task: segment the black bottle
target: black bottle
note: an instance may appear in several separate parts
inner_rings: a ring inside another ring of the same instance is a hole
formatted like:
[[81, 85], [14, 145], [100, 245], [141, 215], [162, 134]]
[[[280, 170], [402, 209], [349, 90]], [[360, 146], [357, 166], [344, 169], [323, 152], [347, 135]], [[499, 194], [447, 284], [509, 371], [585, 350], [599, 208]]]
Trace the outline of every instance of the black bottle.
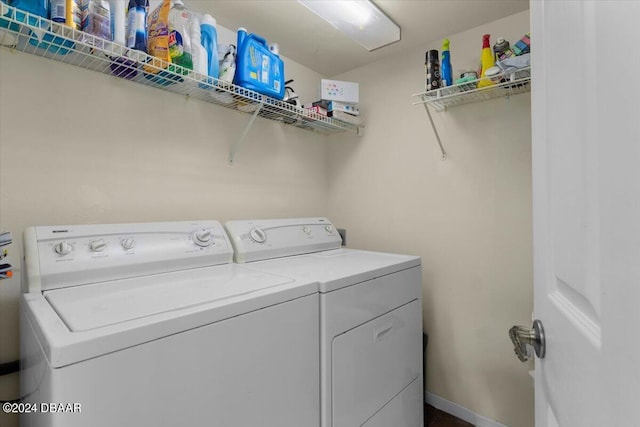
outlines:
[[430, 50], [426, 52], [425, 64], [426, 80], [426, 91], [437, 89], [441, 87], [441, 80], [439, 59], [439, 55], [437, 50]]

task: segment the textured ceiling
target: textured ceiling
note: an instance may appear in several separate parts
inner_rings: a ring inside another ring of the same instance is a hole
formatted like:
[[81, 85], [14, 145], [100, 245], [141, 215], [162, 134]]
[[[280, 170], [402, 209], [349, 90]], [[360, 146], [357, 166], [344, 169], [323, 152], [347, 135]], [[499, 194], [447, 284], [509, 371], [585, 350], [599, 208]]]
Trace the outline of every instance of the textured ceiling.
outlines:
[[189, 0], [186, 5], [196, 11], [213, 15], [222, 26], [234, 30], [241, 26], [251, 32], [259, 34], [268, 40], [279, 44], [281, 54], [326, 76], [331, 77], [389, 56], [442, 38], [528, 9], [529, 0], [380, 0], [374, 2], [401, 27], [401, 41], [370, 52], [345, 36], [295, 0], [229, 0], [199, 1]]

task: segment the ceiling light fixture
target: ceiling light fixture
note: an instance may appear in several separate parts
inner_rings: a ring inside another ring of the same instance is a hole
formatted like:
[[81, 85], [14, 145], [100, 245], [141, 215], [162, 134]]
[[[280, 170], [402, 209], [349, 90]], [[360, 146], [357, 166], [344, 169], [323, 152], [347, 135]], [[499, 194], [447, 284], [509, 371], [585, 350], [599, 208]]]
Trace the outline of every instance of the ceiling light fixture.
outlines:
[[322, 0], [297, 0], [302, 4], [333, 26], [370, 51], [389, 45], [400, 40], [400, 27], [394, 22], [372, 2], [368, 0], [340, 0], [336, 1]]

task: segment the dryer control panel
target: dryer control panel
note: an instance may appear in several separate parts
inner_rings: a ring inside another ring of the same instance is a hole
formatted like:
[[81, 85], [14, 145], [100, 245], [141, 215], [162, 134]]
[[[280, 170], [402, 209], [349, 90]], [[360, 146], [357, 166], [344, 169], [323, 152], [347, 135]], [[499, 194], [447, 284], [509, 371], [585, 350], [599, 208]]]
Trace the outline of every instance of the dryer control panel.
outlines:
[[216, 221], [186, 221], [155, 223], [83, 225], [30, 227], [25, 232], [25, 264], [27, 268], [27, 279], [25, 292], [32, 292], [146, 275], [164, 273], [228, 263], [232, 262], [233, 250], [222, 225]]
[[326, 218], [302, 218], [298, 219], [279, 219], [228, 221], [225, 225], [235, 251], [235, 262], [242, 263], [310, 253], [340, 248], [342, 240], [334, 225]]

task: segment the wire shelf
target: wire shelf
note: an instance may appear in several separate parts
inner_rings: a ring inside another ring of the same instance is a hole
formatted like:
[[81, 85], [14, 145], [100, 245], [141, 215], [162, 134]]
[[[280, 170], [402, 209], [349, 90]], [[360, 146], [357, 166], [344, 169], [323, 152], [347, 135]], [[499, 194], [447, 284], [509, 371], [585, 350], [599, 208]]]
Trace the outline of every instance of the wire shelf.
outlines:
[[39, 56], [117, 77], [148, 86], [179, 94], [253, 115], [257, 111], [258, 116], [322, 134], [332, 134], [346, 132], [358, 132], [359, 126], [322, 115], [218, 79], [203, 75], [136, 50], [130, 49], [118, 44], [26, 12], [6, 4], [0, 1], [0, 44], [3, 48]]
[[[437, 112], [443, 111], [451, 107], [498, 98], [507, 98], [513, 95], [530, 92], [531, 86], [530, 67], [518, 69], [515, 73], [508, 75], [502, 75], [497, 77], [504, 77], [505, 81], [489, 86], [481, 88], [477, 88], [477, 81], [450, 86], [421, 93], [412, 95], [421, 99], [413, 104], [426, 104], [432, 107]], [[484, 78], [480, 80], [489, 80], [489, 78]], [[515, 77], [522, 74], [522, 77]]]

